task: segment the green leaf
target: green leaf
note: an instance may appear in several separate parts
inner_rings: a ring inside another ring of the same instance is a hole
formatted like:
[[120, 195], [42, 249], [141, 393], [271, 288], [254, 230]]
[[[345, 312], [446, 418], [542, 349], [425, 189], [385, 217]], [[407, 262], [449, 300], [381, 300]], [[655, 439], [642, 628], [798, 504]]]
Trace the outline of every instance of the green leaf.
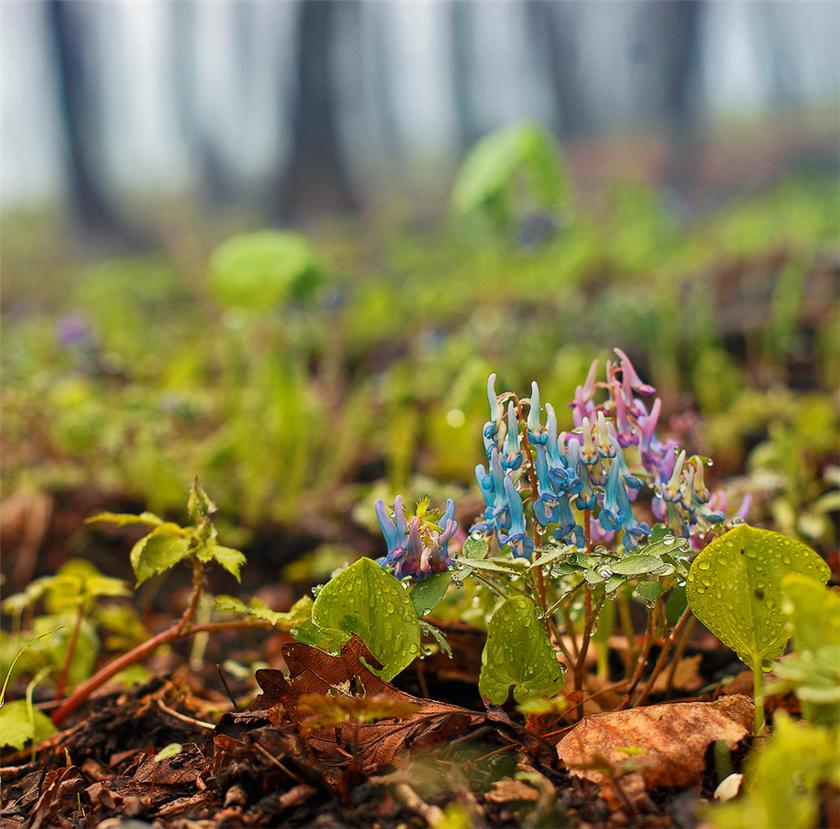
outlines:
[[261, 600], [253, 598], [247, 606], [240, 600], [234, 597], [225, 595], [215, 596], [215, 608], [222, 612], [242, 614], [265, 621], [282, 630], [289, 630], [302, 625], [310, 619], [314, 602], [310, 596], [304, 596], [292, 605], [289, 611], [281, 612], [272, 610]]
[[528, 560], [524, 558], [515, 559], [509, 558], [494, 557], [490, 559], [459, 559], [457, 563], [466, 568], [470, 568], [480, 570], [486, 570], [496, 572], [500, 572], [512, 575], [521, 575], [523, 571], [527, 569], [528, 565]]
[[507, 600], [495, 611], [488, 625], [487, 641], [482, 654], [482, 665], [479, 680], [479, 692], [494, 704], [504, 704], [513, 685], [515, 700], [520, 703], [534, 696], [554, 697], [564, 683], [563, 670], [550, 643], [543, 624], [539, 619], [537, 606], [527, 597], [519, 596]]
[[607, 565], [613, 573], [621, 575], [638, 575], [650, 573], [663, 566], [663, 562], [658, 556], [642, 554], [632, 554], [617, 560]]
[[209, 497], [204, 489], [201, 485], [198, 477], [195, 477], [191, 485], [187, 505], [188, 515], [193, 523], [197, 526], [202, 522], [211, 519], [218, 509]]
[[816, 653], [822, 647], [840, 645], [840, 596], [817, 581], [810, 577], [798, 574], [791, 574], [784, 577], [781, 584], [783, 597], [782, 608], [791, 625], [793, 642], [795, 651]]
[[559, 558], [567, 556], [571, 553], [576, 551], [575, 545], [562, 545], [558, 547], [542, 554], [534, 559], [529, 566], [529, 569], [534, 569], [548, 564], [555, 561]]
[[837, 785], [837, 768], [838, 746], [836, 733], [804, 722], [795, 722], [782, 712], [775, 719], [773, 734], [758, 751], [753, 751], [748, 758], [745, 771], [746, 783], [744, 795], [730, 802], [703, 810], [703, 815], [715, 829], [754, 829], [758, 827], [784, 827], [788, 829], [810, 829], [821, 824], [819, 819], [820, 787], [829, 784]]
[[241, 551], [211, 542], [206, 546], [210, 555], [210, 559], [214, 561], [240, 581], [240, 572], [241, 568], [246, 562], [246, 558]]
[[441, 630], [434, 625], [420, 619], [421, 635], [431, 635], [435, 640], [443, 653], [452, 659], [453, 654], [451, 649]]
[[466, 539], [463, 545], [461, 553], [462, 557], [473, 559], [482, 559], [486, 557], [489, 550], [489, 544], [487, 538], [483, 537], [475, 538], [471, 536]]
[[154, 761], [157, 762], [174, 757], [181, 753], [183, 746], [179, 743], [170, 743], [158, 752], [154, 757]]
[[320, 279], [312, 248], [308, 240], [301, 235], [272, 231], [261, 231], [234, 236], [223, 243], [213, 254], [210, 262], [212, 287], [217, 298], [222, 304], [260, 311], [269, 310], [276, 307], [293, 294], [301, 295], [310, 292]]
[[830, 577], [830, 570], [823, 560], [805, 544], [768, 530], [756, 529], [744, 524], [713, 540], [692, 562], [686, 587], [687, 599], [693, 613], [711, 632], [738, 654], [739, 658], [755, 670], [766, 668], [769, 662], [783, 651], [789, 635], [782, 611], [781, 581], [788, 573], [800, 573], [824, 582]]
[[150, 526], [156, 526], [164, 523], [162, 519], [150, 512], [144, 512], [138, 515], [107, 512], [102, 512], [90, 517], [86, 519], [85, 523], [89, 524], [94, 523], [111, 523], [121, 526], [137, 524], [144, 524]]
[[632, 595], [633, 597], [645, 602], [653, 602], [662, 593], [663, 589], [662, 585], [658, 582], [645, 581], [637, 584], [633, 590]]
[[512, 196], [516, 179], [520, 175], [526, 180], [537, 207], [547, 210], [559, 210], [567, 198], [568, 186], [564, 166], [549, 134], [537, 124], [520, 123], [498, 129], [480, 140], [470, 151], [459, 172], [453, 188], [452, 201], [455, 210], [463, 214], [494, 207], [505, 212], [508, 200]]
[[56, 729], [50, 719], [44, 713], [37, 709], [30, 709], [25, 700], [18, 700], [5, 704], [0, 710], [0, 746], [4, 747], [8, 746], [18, 750], [22, 749], [26, 743], [31, 740], [37, 742], [47, 738], [55, 733]]
[[164, 523], [137, 542], [131, 550], [130, 559], [136, 578], [137, 587], [153, 576], [167, 571], [189, 555], [189, 540], [181, 535], [181, 530], [176, 524]]
[[443, 572], [435, 574], [416, 583], [410, 590], [410, 596], [418, 617], [426, 616], [437, 606], [444, 596], [451, 581], [452, 572]]
[[353, 632], [359, 635], [383, 667], [379, 674], [389, 681], [420, 655], [420, 628], [414, 606], [408, 592], [396, 578], [366, 556], [360, 559], [329, 581], [319, 592], [312, 609], [312, 622], [322, 628], [341, 630], [348, 639]]
[[670, 591], [665, 604], [665, 616], [667, 624], [672, 627], [677, 624], [678, 621], [687, 607], [687, 600], [685, 586], [676, 586]]

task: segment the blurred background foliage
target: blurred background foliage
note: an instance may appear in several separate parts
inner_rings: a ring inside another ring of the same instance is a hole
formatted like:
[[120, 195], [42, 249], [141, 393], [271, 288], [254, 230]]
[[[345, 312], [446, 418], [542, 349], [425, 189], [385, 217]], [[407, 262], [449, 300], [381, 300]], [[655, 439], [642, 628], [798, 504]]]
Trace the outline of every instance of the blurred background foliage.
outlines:
[[732, 499], [753, 492], [751, 519], [833, 549], [838, 511], [838, 247], [836, 5], [813, 3], [439, 3], [426, 5], [363, 2], [90, 4], [10, 1], [0, 7], [3, 23], [3, 350], [2, 484], [7, 503], [37, 491], [63, 499], [85, 490], [101, 505], [121, 498], [177, 515], [187, 483], [197, 472], [246, 545], [280, 532], [284, 543], [265, 548], [276, 562], [310, 550], [314, 569], [347, 555], [346, 543], [369, 552], [374, 497], [456, 495], [464, 522], [479, 508], [471, 477], [479, 459], [487, 374], [497, 371], [501, 387], [524, 390], [533, 378], [561, 411], [594, 358], [623, 347], [660, 391], [671, 428], [687, 446], [714, 457], [717, 482], [728, 479]]

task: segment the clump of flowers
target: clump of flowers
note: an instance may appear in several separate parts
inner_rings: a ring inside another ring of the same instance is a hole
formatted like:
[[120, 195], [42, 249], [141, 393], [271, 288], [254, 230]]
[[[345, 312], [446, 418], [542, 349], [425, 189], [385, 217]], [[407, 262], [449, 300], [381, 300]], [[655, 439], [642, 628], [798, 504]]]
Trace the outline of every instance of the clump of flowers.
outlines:
[[455, 505], [452, 499], [447, 499], [446, 511], [441, 516], [430, 510], [427, 500], [421, 501], [414, 516], [406, 512], [401, 495], [395, 499], [392, 519], [384, 502], [379, 498], [375, 505], [375, 513], [387, 546], [387, 555], [377, 560], [381, 566], [392, 571], [397, 579], [409, 577], [418, 580], [449, 569], [454, 563], [448, 554], [448, 544], [459, 528], [455, 517]]
[[[533, 382], [530, 399], [520, 399], [510, 392], [496, 395], [494, 374], [488, 380], [489, 421], [483, 426], [483, 441], [488, 464], [476, 467], [476, 477], [486, 505], [483, 517], [471, 530], [494, 535], [500, 547], [508, 546], [515, 557], [530, 557], [541, 535], [550, 531], [557, 540], [583, 548], [589, 542], [613, 542], [619, 535], [625, 551], [633, 548], [651, 535], [650, 522], [637, 518], [633, 508], [643, 494], [648, 496], [647, 518], [663, 523], [675, 534], [697, 541], [725, 517], [723, 512], [714, 508], [721, 496], [713, 498], [704, 481], [705, 457], [688, 454], [671, 439], [663, 440], [656, 433], [662, 405], [657, 397], [648, 408], [642, 397], [655, 395], [655, 388], [642, 382], [627, 354], [616, 348], [617, 360], [606, 360], [605, 381], [596, 381], [599, 362], [594, 360], [584, 383], [578, 387], [571, 403], [573, 428], [559, 433], [557, 415], [552, 405], [546, 402], [544, 424], [538, 385]], [[526, 533], [526, 514], [533, 516], [535, 529], [530, 537]]]
[[[597, 380], [600, 361], [594, 361], [570, 404], [572, 423], [570, 430], [558, 432], [558, 415], [550, 403], [541, 404], [539, 385], [532, 381], [530, 398], [519, 398], [514, 392], [495, 393], [496, 374], [491, 374], [486, 385], [490, 415], [481, 432], [487, 463], [476, 466], [475, 475], [485, 506], [482, 518], [470, 530], [495, 538], [500, 549], [508, 547], [514, 557], [529, 558], [547, 536], [582, 549], [597, 543], [620, 544], [626, 552], [647, 541], [656, 522], [700, 548], [711, 529], [724, 521], [726, 501], [722, 490], [712, 494], [703, 480], [708, 458], [688, 453], [671, 438], [662, 439], [657, 432], [662, 404], [658, 397], [649, 404], [643, 399], [655, 396], [655, 389], [642, 381], [627, 354], [615, 348], [616, 359], [606, 359], [603, 381]], [[398, 577], [422, 578], [452, 566], [447, 546], [457, 529], [452, 500], [436, 522], [426, 503], [413, 517], [405, 513], [401, 497], [396, 499], [393, 521], [381, 500], [376, 502], [376, 513], [389, 553], [379, 561]]]

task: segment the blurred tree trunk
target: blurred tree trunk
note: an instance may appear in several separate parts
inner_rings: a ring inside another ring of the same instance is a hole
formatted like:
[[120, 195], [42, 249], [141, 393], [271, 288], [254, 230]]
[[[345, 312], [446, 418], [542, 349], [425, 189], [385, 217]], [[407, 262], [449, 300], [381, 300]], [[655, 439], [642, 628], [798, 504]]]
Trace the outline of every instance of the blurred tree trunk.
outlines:
[[537, 58], [549, 80], [552, 100], [554, 105], [553, 132], [565, 139], [572, 139], [586, 133], [591, 127], [579, 62], [575, 20], [583, 8], [583, 4], [556, 2], [549, 0], [528, 0], [526, 11]]
[[291, 114], [291, 149], [279, 189], [280, 215], [286, 219], [299, 219], [323, 212], [352, 210], [358, 205], [342, 157], [334, 92], [335, 78], [331, 58], [342, 14], [359, 14], [357, 0], [305, 0], [300, 4], [295, 41], [297, 45], [296, 69], [297, 87]]
[[665, 176], [667, 183], [678, 191], [684, 192], [693, 186], [698, 170], [699, 152], [702, 143], [699, 128], [701, 37], [704, 7], [703, 0], [677, 0], [654, 4], [653, 12], [659, 20], [660, 36], [664, 49], [660, 74], [663, 84], [662, 105], [668, 128], [668, 153]]
[[481, 136], [481, 130], [476, 120], [471, 89], [473, 43], [472, 20], [472, 10], [470, 0], [450, 0], [449, 7], [450, 54], [453, 73], [452, 81], [453, 85], [455, 112], [455, 120], [457, 132], [457, 145], [460, 151], [467, 149]]
[[84, 232], [133, 248], [147, 247], [151, 241], [127, 226], [110, 202], [97, 172], [98, 148], [94, 144], [96, 132], [92, 125], [95, 115], [96, 94], [91, 83], [85, 57], [90, 45], [84, 42], [85, 33], [83, 15], [86, 9], [83, 5], [59, 0], [50, 0], [47, 4], [48, 24], [54, 50], [57, 70], [57, 94], [66, 149], [66, 172], [75, 214]]

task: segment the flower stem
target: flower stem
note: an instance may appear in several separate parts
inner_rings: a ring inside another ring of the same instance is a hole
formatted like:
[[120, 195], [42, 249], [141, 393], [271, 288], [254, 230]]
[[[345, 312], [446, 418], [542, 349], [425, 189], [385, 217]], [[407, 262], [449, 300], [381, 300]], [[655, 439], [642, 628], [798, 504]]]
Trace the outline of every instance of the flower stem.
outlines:
[[762, 736], [765, 729], [764, 692], [763, 672], [761, 666], [761, 659], [753, 656], [754, 701], [755, 710], [754, 727], [754, 736]]
[[631, 701], [635, 688], [639, 681], [643, 673], [653, 642], [657, 619], [661, 605], [661, 599], [657, 598], [652, 610], [648, 610], [648, 617], [644, 640], [633, 674], [629, 680], [627, 696], [623, 705], [622, 710], [630, 707]]
[[[691, 610], [687, 607], [673, 629], [670, 636], [666, 639], [662, 646], [660, 653], [653, 669], [636, 699], [634, 705], [641, 706], [646, 700], [653, 688], [657, 678], [664, 668], [671, 650], [687, 624], [691, 614]], [[674, 662], [674, 668], [676, 665], [676, 656]]]

